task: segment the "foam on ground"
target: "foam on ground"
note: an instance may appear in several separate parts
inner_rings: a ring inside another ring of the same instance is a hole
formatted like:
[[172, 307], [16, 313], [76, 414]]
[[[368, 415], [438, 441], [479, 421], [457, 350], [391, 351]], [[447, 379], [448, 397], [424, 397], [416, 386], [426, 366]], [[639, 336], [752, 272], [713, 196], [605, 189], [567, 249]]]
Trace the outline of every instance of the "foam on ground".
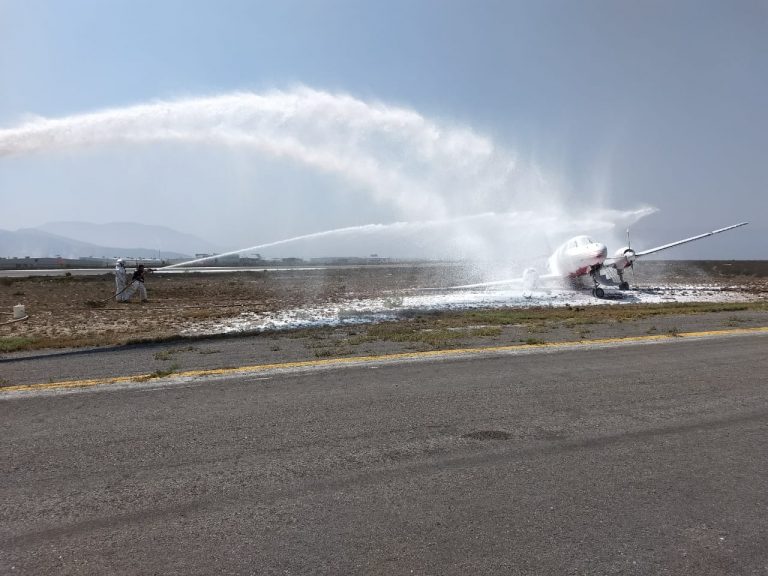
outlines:
[[624, 292], [613, 289], [606, 289], [606, 298], [599, 299], [591, 295], [589, 291], [578, 291], [559, 289], [544, 291], [524, 292], [520, 290], [477, 290], [419, 291], [392, 293], [381, 297], [365, 299], [349, 299], [318, 306], [297, 308], [268, 313], [243, 313], [229, 320], [186, 331], [186, 333], [211, 334], [246, 332], [257, 332], [322, 327], [334, 327], [392, 320], [418, 313], [480, 309], [545, 307], [584, 306], [607, 304], [619, 305], [644, 303], [735, 302], [754, 300], [755, 295], [740, 291], [738, 287], [725, 288], [712, 285], [676, 285], [674, 286], [636, 289]]

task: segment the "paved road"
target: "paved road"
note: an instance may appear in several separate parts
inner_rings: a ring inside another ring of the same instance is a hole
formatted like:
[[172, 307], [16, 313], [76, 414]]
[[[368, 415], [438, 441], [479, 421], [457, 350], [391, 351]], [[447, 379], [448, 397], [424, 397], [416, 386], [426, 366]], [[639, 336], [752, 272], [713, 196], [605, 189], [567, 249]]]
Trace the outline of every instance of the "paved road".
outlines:
[[768, 574], [768, 339], [762, 335], [638, 346], [361, 367], [214, 381], [185, 386], [116, 390], [102, 387], [75, 394], [3, 397], [1, 401], [0, 574], [344, 574]]

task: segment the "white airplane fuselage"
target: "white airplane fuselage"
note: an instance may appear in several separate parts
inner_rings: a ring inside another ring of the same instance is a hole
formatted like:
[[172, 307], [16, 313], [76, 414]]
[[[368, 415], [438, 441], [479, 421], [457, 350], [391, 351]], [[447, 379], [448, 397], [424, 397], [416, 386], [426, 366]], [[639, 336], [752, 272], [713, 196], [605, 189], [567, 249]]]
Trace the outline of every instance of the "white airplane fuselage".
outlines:
[[586, 236], [577, 236], [563, 243], [549, 258], [550, 271], [561, 276], [573, 278], [589, 274], [595, 267], [600, 267], [607, 258], [607, 248], [604, 244], [597, 242]]

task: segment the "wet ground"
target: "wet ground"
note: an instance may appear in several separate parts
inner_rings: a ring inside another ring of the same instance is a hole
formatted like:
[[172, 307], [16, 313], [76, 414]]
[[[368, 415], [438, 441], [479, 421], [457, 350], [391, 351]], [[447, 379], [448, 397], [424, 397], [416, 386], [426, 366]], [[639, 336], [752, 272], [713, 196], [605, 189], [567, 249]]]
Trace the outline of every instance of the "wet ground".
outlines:
[[[555, 286], [527, 293], [507, 288], [454, 290], [449, 287], [488, 279], [476, 268], [457, 265], [403, 265], [344, 268], [282, 270], [278, 272], [245, 272], [214, 274], [152, 274], [146, 281], [151, 302], [120, 304], [109, 299], [114, 289], [113, 275], [15, 278], [0, 278], [0, 340], [9, 349], [105, 345], [186, 335], [267, 332], [324, 326], [337, 327], [410, 317], [422, 313], [453, 312], [467, 310], [633, 304], [764, 301], [768, 300], [768, 262], [680, 262], [638, 262], [634, 275], [627, 276], [635, 288], [625, 293], [609, 288], [605, 300], [592, 297], [588, 290], [576, 291]], [[7, 324], [12, 306], [23, 303], [30, 317], [25, 321]]]

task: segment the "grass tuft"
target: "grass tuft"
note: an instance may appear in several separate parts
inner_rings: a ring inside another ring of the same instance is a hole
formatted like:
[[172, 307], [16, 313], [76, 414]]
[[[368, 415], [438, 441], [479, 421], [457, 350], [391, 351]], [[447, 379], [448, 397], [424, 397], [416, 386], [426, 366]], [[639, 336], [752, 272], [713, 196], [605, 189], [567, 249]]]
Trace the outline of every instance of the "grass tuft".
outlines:
[[24, 337], [10, 337], [0, 338], [0, 352], [10, 352], [33, 349], [36, 341], [34, 338]]
[[147, 381], [152, 379], [163, 378], [169, 376], [175, 372], [180, 368], [179, 364], [173, 363], [166, 369], [159, 369], [145, 376], [141, 377], [136, 380], [141, 381]]

